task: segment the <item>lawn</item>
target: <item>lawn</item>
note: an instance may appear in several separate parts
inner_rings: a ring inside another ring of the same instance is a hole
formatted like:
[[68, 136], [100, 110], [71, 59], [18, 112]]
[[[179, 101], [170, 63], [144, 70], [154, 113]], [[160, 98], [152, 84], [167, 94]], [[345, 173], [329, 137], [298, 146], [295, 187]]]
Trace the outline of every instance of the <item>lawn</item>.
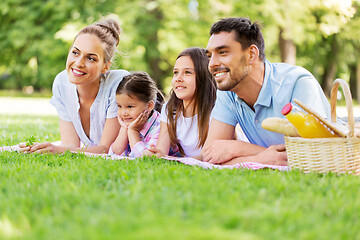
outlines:
[[[10, 152], [0, 153], [1, 194], [0, 207], [0, 239], [204, 239], [360, 239], [360, 191], [360, 178], [352, 175], [320, 174], [305, 174], [297, 171], [281, 172], [274, 170], [208, 170], [175, 162], [153, 158], [116, 161], [70, 153], [59, 155], [33, 155]], [[59, 139], [57, 117], [17, 116], [0, 116], [1, 146], [12, 145], [33, 136], [42, 141], [53, 141]]]

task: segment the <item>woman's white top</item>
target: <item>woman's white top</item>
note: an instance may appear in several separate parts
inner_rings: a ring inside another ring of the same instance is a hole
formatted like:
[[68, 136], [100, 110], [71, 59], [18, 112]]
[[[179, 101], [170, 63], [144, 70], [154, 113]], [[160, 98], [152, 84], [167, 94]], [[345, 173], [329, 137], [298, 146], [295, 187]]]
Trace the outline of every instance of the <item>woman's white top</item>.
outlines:
[[53, 83], [52, 91], [53, 95], [50, 102], [56, 109], [60, 118], [65, 121], [72, 122], [79, 137], [82, 144], [86, 146], [95, 146], [99, 144], [102, 134], [106, 119], [115, 118], [117, 117], [116, 90], [123, 77], [129, 74], [129, 72], [125, 70], [111, 70], [108, 74], [105, 80], [101, 81], [97, 96], [90, 109], [90, 129], [89, 138], [85, 133], [81, 121], [79, 113], [80, 105], [76, 85], [69, 81], [66, 69], [57, 75]]
[[[189, 118], [185, 117], [184, 117], [182, 113], [179, 118], [178, 117], [176, 132], [178, 141], [183, 149], [186, 157], [194, 157], [200, 155], [201, 148], [197, 148], [199, 138], [197, 122], [197, 115], [194, 116]], [[165, 103], [162, 108], [160, 120], [163, 122], [168, 123], [167, 119], [166, 108], [167, 103]]]

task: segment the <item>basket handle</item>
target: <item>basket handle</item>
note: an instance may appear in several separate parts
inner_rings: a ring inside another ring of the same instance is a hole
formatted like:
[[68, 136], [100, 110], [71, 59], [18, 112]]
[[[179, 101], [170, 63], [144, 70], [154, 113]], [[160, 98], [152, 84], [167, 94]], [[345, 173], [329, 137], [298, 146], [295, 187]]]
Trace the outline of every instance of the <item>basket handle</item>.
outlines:
[[342, 88], [344, 94], [347, 107], [349, 130], [348, 137], [354, 137], [354, 132], [355, 122], [353, 112], [353, 105], [352, 96], [348, 85], [345, 81], [345, 80], [339, 78], [334, 81], [331, 92], [331, 122], [336, 122], [336, 109], [337, 93], [339, 85], [340, 84]]

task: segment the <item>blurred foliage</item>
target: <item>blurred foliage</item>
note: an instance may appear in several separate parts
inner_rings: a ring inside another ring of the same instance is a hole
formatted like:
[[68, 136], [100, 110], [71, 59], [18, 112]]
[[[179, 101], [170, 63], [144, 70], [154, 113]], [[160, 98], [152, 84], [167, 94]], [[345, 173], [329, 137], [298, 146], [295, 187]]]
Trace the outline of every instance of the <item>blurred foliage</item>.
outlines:
[[[183, 49], [192, 46], [206, 47], [210, 28], [213, 23], [223, 17], [242, 16], [262, 23], [266, 46], [266, 56], [271, 62], [281, 61], [279, 42], [279, 30], [286, 30], [284, 37], [292, 40], [296, 47], [296, 64], [306, 67], [321, 82], [331, 59], [336, 56], [336, 76], [349, 80], [356, 69], [360, 51], [360, 19], [359, 10], [360, 2], [356, 0], [244, 0], [135, 0], [131, 1], [121, 0], [91, 0], [87, 1], [51, 0], [42, 1], [18, 0], [3, 0], [0, 4], [0, 50], [2, 54], [0, 61], [0, 89], [21, 89], [25, 86], [33, 86], [35, 90], [50, 89], [54, 78], [65, 66], [66, 57], [73, 38], [81, 28], [104, 17], [112, 17], [117, 19], [123, 28], [118, 55], [113, 61], [113, 68], [123, 68], [131, 71], [140, 70], [147, 71], [167, 93], [172, 68], [177, 55]], [[335, 40], [338, 47], [335, 54], [331, 45]]]

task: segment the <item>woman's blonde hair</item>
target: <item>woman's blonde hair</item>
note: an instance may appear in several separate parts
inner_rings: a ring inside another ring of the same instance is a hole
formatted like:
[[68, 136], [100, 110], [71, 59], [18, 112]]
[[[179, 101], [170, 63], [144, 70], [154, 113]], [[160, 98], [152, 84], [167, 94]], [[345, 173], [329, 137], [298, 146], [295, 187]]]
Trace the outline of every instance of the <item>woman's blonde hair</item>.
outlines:
[[120, 26], [118, 22], [112, 19], [108, 19], [101, 22], [98, 22], [90, 25], [82, 29], [77, 35], [74, 40], [80, 35], [83, 34], [93, 34], [97, 36], [100, 40], [101, 42], [105, 44], [104, 53], [104, 62], [108, 62], [112, 59], [114, 55], [117, 50], [117, 46], [119, 43], [121, 30]]

